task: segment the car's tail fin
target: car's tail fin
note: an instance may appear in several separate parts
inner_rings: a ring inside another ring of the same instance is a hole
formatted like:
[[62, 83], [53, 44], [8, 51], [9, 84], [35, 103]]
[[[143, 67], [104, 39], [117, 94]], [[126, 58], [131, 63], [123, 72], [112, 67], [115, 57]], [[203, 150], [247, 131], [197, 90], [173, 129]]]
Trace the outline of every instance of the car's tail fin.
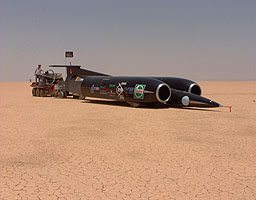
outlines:
[[109, 75], [97, 72], [84, 69], [81, 69], [81, 66], [75, 65], [51, 65], [48, 67], [66, 67], [67, 72], [67, 76], [79, 76], [83, 77], [90, 76], [109, 76]]

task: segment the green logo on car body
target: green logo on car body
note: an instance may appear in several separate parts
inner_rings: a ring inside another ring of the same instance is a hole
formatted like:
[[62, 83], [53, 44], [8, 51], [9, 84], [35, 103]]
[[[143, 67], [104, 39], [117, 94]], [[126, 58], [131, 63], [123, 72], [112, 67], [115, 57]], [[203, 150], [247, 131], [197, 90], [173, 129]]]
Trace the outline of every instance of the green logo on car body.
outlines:
[[109, 84], [109, 88], [115, 88], [117, 86], [114, 84]]
[[138, 84], [136, 84], [134, 90], [134, 96], [132, 96], [136, 99], [144, 99], [144, 91], [146, 87], [146, 85]]

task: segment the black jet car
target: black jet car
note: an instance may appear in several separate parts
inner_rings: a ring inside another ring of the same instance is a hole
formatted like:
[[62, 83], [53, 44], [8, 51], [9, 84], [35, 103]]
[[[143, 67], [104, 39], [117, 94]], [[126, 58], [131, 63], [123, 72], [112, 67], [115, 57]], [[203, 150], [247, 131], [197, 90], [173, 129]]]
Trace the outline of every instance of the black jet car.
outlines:
[[122, 76], [113, 76], [88, 70], [81, 69], [81, 66], [56, 65], [52, 65], [49, 67], [66, 67], [67, 71], [67, 77], [65, 81], [66, 89], [67, 91], [83, 98], [88, 97], [107, 99], [112, 99], [118, 101], [123, 101], [129, 103], [131, 106], [138, 107], [142, 105], [163, 104], [172, 106], [189, 107], [221, 107], [222, 105], [216, 102], [201, 96], [202, 91], [199, 85], [195, 82], [184, 78], [168, 77], [144, 77]]

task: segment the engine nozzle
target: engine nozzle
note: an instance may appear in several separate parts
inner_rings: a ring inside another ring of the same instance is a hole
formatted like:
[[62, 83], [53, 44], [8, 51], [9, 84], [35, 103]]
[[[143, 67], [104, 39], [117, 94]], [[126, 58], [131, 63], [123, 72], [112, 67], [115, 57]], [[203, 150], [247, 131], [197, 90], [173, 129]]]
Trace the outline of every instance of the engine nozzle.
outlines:
[[167, 84], [163, 83], [161, 84], [159, 84], [156, 90], [156, 96], [157, 100], [161, 103], [165, 103], [164, 104], [168, 102], [171, 97], [171, 89]]

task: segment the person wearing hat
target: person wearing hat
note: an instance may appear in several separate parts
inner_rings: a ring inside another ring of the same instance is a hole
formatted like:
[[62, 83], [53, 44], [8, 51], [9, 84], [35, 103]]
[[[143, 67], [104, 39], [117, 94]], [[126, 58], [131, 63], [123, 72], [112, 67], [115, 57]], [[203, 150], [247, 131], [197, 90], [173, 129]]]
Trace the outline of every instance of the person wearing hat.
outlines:
[[35, 73], [35, 81], [36, 83], [38, 79], [39, 82], [40, 77], [44, 71], [41, 66], [41, 64], [38, 64], [37, 70], [36, 68], [34, 75]]

